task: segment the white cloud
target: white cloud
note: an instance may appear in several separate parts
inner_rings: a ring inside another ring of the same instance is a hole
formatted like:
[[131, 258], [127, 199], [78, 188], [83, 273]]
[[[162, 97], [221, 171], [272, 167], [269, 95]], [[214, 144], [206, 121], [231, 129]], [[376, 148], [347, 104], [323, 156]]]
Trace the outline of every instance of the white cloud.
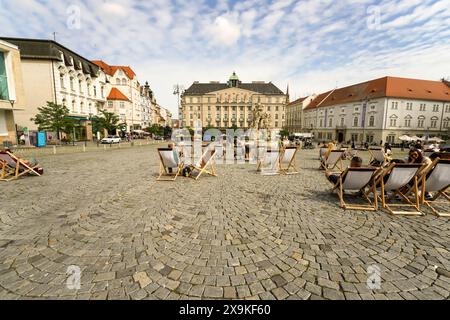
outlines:
[[[136, 71], [141, 82], [148, 80], [157, 97], [159, 103], [175, 112], [177, 103], [172, 91], [173, 85], [177, 83], [189, 86], [195, 81], [225, 81], [234, 69], [243, 81], [263, 80], [272, 81], [284, 91], [289, 82], [292, 96], [328, 90], [337, 85], [344, 85], [388, 75], [435, 79], [448, 76], [450, 17], [447, 0], [248, 0], [244, 1], [172, 0], [73, 0], [68, 3], [61, 1], [22, 0], [0, 0], [0, 36], [50, 38], [55, 31], [59, 42], [88, 58], [104, 60], [112, 64], [130, 65]], [[67, 7], [73, 3], [81, 8], [81, 30], [67, 29]], [[369, 17], [367, 9], [371, 5], [380, 6], [382, 29], [369, 29], [366, 22]]]

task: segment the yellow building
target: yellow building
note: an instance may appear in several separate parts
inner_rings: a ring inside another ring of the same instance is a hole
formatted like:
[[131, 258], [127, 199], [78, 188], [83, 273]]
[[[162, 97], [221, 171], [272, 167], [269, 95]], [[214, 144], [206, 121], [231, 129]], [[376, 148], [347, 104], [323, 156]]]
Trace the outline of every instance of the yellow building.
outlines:
[[21, 64], [20, 53], [18, 47], [5, 41], [0, 40], [0, 148], [5, 141], [9, 142], [13, 144], [17, 144], [17, 139], [15, 121], [15, 116], [19, 111], [24, 109], [25, 103], [25, 95], [23, 89], [23, 84]]
[[269, 129], [282, 129], [285, 125], [285, 116], [286, 106], [289, 100], [288, 95], [284, 93], [272, 83], [257, 81], [250, 83], [242, 83], [236, 74], [234, 72], [227, 83], [214, 82], [206, 83], [194, 82], [191, 87], [184, 92], [181, 103], [181, 111], [182, 127], [194, 127], [196, 121], [201, 120], [203, 127], [211, 127], [220, 129], [235, 128], [246, 129], [250, 128], [253, 120], [252, 115], [253, 110], [259, 106], [263, 112], [269, 115]]

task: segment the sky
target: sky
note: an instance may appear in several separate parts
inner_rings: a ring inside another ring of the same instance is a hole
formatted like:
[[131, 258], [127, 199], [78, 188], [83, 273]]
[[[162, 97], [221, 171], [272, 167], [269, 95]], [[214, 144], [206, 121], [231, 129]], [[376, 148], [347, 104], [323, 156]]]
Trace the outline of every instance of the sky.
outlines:
[[0, 36], [52, 39], [55, 31], [57, 41], [88, 59], [100, 59], [112, 65], [129, 65], [135, 70], [141, 83], [148, 81], [156, 96], [158, 103], [177, 114], [177, 97], [172, 94], [174, 85], [179, 84], [187, 88], [195, 81], [205, 82], [214, 81], [226, 82], [234, 70], [243, 82], [260, 81], [272, 82], [285, 92], [289, 84], [291, 100], [307, 95], [386, 76], [395, 76], [434, 80], [450, 76], [450, 0], [247, 0], [243, 1], [209, 0], [79, 0], [67, 1], [25, 0], [0, 0]]

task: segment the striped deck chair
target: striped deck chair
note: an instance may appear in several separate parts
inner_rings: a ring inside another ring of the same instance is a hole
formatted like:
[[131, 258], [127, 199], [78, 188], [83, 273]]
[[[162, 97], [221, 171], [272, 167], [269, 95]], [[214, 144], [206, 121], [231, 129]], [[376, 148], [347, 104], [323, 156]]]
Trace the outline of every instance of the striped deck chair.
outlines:
[[287, 147], [282, 150], [280, 158], [280, 171], [284, 174], [288, 175], [297, 174], [299, 173], [297, 168], [296, 165], [296, 156], [298, 152], [299, 149], [296, 147]]
[[336, 168], [337, 167], [341, 172], [345, 169], [343, 169], [343, 165], [342, 158], [344, 157], [345, 151], [336, 150], [332, 150], [327, 158], [323, 161], [321, 161], [321, 167], [325, 170], [332, 170]]
[[212, 176], [217, 177], [217, 175], [215, 169], [215, 164], [216, 150], [214, 149], [207, 148], [202, 156], [199, 160], [195, 165], [190, 165], [191, 170], [190, 177], [196, 180], [198, 180], [203, 174], [207, 174]]
[[[425, 165], [421, 164], [404, 164], [392, 163], [377, 179], [376, 185], [380, 187], [380, 198], [383, 208], [393, 215], [424, 215], [420, 210], [420, 206], [418, 186], [418, 175]], [[386, 194], [389, 190], [394, 195], [398, 195], [403, 202], [403, 204], [398, 204], [388, 203], [389, 198]], [[414, 211], [394, 211], [393, 207], [408, 207], [414, 209]], [[407, 192], [403, 191], [407, 187], [414, 196], [413, 200], [407, 197]], [[412, 188], [409, 188], [409, 182], [413, 183]]]
[[38, 164], [31, 166], [24, 160], [18, 157], [12, 153], [8, 151], [0, 151], [0, 163], [1, 170], [0, 181], [10, 181], [15, 180], [24, 175], [29, 174], [39, 176], [43, 175], [39, 171], [40, 168]]
[[[374, 180], [379, 172], [380, 168], [348, 168], [340, 175], [339, 180], [333, 189], [333, 191], [338, 190], [341, 209], [357, 210], [378, 211], [378, 204]], [[345, 202], [345, 195], [346, 191], [353, 191], [360, 192], [368, 204], [366, 205], [350, 205]], [[369, 197], [370, 192], [366, 192], [366, 188], [370, 188], [372, 193], [375, 195], [373, 202]]]
[[156, 181], [175, 181], [182, 172], [184, 165], [180, 160], [177, 151], [173, 149], [169, 148], [159, 148], [158, 152], [160, 160], [160, 169], [159, 176]]
[[[447, 191], [449, 190], [450, 186], [450, 159], [441, 159], [437, 158], [430, 167], [423, 175], [421, 181], [421, 203], [427, 206], [436, 215], [440, 217], [450, 217], [450, 211], [445, 212], [441, 212], [436, 209], [434, 205], [450, 205], [450, 196]], [[430, 200], [426, 200], [425, 197], [426, 192], [435, 193], [434, 197]], [[439, 202], [436, 200], [442, 197], [446, 200]]]

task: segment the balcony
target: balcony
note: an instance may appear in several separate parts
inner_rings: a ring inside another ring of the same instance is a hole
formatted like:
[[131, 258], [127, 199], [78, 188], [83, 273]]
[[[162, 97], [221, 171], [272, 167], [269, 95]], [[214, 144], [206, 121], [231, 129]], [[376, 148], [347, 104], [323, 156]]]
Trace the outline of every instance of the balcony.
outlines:
[[343, 125], [345, 126], [338, 126], [340, 125], [336, 126], [336, 129], [339, 130], [347, 130], [347, 126]]

